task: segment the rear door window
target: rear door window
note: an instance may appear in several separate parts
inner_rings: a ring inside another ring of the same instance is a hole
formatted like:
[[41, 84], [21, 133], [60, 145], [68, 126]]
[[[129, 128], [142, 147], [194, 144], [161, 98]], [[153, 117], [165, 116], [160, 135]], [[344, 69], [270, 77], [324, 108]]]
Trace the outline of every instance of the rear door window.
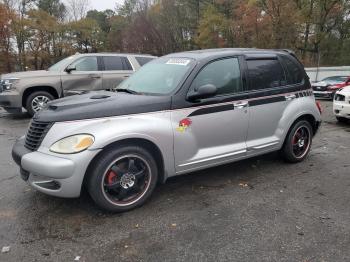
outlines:
[[283, 86], [287, 84], [286, 77], [283, 69], [280, 63], [277, 59], [259, 59], [255, 60], [254, 59], [250, 60], [247, 60], [248, 73], [250, 81], [249, 90], [256, 90], [272, 88]]
[[151, 61], [155, 58], [151, 57], [135, 57], [135, 58], [139, 64], [141, 66], [142, 66]]
[[104, 70], [107, 71], [115, 71], [128, 70], [132, 70], [130, 63], [126, 57], [116, 56], [106, 56], [104, 57], [103, 58], [104, 66]]
[[281, 56], [282, 61], [285, 67], [286, 67], [287, 79], [288, 84], [298, 84], [303, 83], [304, 79], [304, 74], [300, 68], [295, 61], [294, 61], [290, 58], [286, 56]]
[[206, 66], [199, 73], [196, 77], [192, 84], [191, 89], [192, 90], [199, 87], [204, 85], [211, 84], [216, 86], [218, 90], [217, 95], [234, 94], [243, 91], [239, 62], [237, 58], [227, 58], [212, 62]]

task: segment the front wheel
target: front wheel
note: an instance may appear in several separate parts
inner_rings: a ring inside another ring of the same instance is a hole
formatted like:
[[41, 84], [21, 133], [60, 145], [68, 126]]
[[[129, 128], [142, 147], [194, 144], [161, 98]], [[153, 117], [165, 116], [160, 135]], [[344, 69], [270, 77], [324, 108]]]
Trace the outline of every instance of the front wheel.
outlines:
[[143, 148], [135, 146], [126, 146], [120, 148], [110, 149], [104, 152], [96, 159], [88, 176], [87, 185], [88, 190], [95, 203], [102, 209], [113, 212], [120, 212], [127, 211], [142, 205], [149, 199], [156, 186], [158, 175], [158, 170], [155, 160], [149, 152]]
[[45, 107], [47, 103], [54, 99], [53, 95], [45, 91], [36, 91], [29, 95], [26, 101], [26, 109], [31, 116], [32, 116], [39, 111]]
[[294, 124], [291, 128], [286, 138], [282, 151], [283, 157], [289, 162], [293, 163], [300, 162], [304, 160], [308, 154], [311, 148], [313, 133], [312, 128], [309, 122], [304, 120], [301, 120]]

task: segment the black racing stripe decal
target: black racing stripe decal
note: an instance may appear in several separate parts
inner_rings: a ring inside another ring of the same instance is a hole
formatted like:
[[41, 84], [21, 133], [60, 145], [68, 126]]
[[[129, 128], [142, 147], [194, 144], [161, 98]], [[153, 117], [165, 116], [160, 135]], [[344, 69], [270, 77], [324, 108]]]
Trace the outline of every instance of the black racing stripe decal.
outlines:
[[209, 114], [214, 113], [231, 110], [234, 110], [234, 108], [233, 104], [229, 104], [225, 105], [213, 106], [211, 107], [201, 108], [191, 113], [188, 117], [191, 117], [196, 116]]
[[278, 97], [273, 97], [260, 99], [256, 100], [249, 101], [249, 106], [256, 106], [266, 104], [279, 102], [286, 101], [286, 100], [285, 96], [276, 96]]

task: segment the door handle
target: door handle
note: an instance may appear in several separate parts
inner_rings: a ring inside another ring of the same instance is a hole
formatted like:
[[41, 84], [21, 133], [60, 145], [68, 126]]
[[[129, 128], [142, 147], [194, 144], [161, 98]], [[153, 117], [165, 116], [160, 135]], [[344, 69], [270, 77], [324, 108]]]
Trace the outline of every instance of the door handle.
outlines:
[[96, 74], [92, 74], [88, 76], [91, 78], [96, 79], [102, 78], [101, 77], [101, 76]]
[[242, 109], [247, 107], [248, 106], [248, 102], [247, 101], [243, 102], [240, 102], [232, 104], [234, 105], [234, 108], [238, 109]]
[[287, 101], [288, 101], [292, 100], [296, 98], [296, 95], [294, 94], [290, 95], [286, 95], [285, 97]]
[[122, 77], [124, 78], [128, 78], [130, 76], [126, 75], [124, 76]]

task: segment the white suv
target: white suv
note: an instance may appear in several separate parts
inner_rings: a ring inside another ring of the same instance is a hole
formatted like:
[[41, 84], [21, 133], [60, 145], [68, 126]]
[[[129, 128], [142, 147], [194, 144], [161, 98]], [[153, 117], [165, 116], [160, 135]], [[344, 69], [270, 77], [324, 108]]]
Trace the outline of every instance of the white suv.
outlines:
[[347, 86], [342, 89], [335, 94], [333, 105], [333, 111], [336, 117], [339, 122], [346, 122], [349, 118], [350, 120], [350, 86]]

